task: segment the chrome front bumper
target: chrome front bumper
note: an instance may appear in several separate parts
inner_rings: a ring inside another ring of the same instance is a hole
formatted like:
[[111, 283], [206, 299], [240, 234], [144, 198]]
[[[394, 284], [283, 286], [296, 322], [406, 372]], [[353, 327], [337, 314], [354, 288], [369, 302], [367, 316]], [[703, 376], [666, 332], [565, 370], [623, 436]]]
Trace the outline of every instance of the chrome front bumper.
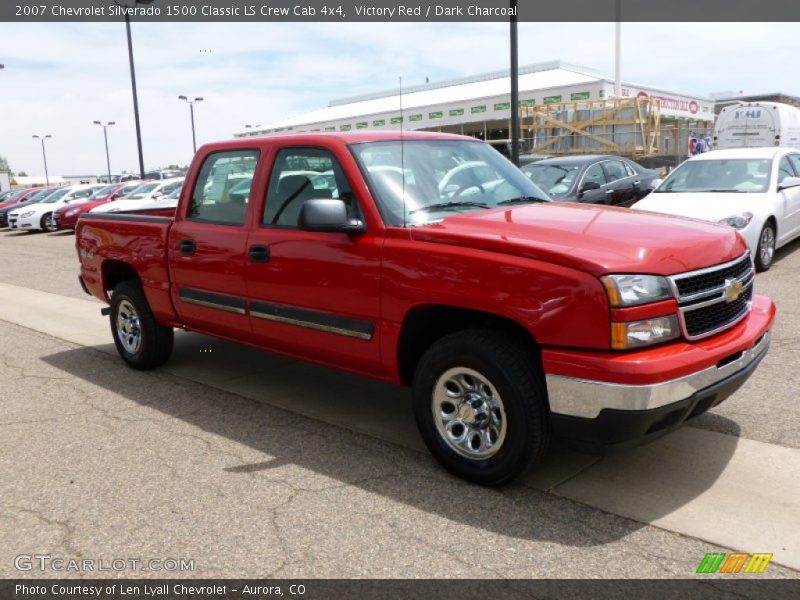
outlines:
[[771, 334], [768, 330], [752, 348], [742, 351], [739, 356], [729, 360], [720, 366], [715, 366], [672, 380], [650, 385], [629, 385], [581, 379], [548, 374], [546, 377], [551, 413], [590, 419], [598, 417], [601, 411], [605, 409], [628, 411], [641, 411], [659, 408], [688, 398], [700, 391], [726, 379], [745, 369], [763, 357], [769, 346]]

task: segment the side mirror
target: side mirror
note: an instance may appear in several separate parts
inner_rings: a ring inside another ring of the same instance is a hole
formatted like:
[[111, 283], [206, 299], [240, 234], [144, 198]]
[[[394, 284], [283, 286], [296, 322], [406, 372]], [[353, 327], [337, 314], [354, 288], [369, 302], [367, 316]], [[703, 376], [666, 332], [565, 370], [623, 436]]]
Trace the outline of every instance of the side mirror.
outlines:
[[601, 188], [600, 184], [596, 182], [592, 181], [588, 181], [583, 184], [580, 189], [578, 193], [579, 198], [583, 196], [586, 191], [596, 190]]
[[800, 186], [800, 177], [786, 177], [779, 183], [778, 187], [778, 191], [789, 188], [794, 187]]
[[160, 192], [155, 192], [152, 196], [153, 199], [157, 199], [162, 197], [164, 194], [165, 193], [158, 191]]
[[298, 220], [300, 230], [319, 232], [339, 232], [353, 234], [364, 232], [365, 227], [361, 220], [349, 218], [346, 204], [340, 199], [314, 199], [305, 201], [301, 208]]

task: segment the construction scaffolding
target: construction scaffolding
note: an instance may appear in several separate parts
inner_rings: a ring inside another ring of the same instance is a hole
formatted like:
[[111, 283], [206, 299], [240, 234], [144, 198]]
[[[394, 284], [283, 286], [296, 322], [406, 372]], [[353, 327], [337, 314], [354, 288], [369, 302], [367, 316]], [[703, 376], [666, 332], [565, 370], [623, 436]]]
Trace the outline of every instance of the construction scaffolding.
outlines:
[[656, 156], [664, 153], [660, 143], [661, 129], [660, 100], [651, 96], [621, 99], [589, 100], [520, 107], [520, 124], [522, 136], [532, 153], [552, 155], [577, 154], [612, 154], [638, 158]]

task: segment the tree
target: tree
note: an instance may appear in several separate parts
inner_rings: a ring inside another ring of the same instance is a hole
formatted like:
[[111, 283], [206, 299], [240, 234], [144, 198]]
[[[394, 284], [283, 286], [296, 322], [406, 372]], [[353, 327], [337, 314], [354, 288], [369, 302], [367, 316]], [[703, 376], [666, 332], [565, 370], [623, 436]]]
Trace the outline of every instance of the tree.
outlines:
[[27, 177], [28, 175], [25, 171], [21, 171], [17, 173], [17, 176], [22, 177]]
[[0, 156], [0, 171], [9, 171], [11, 170], [9, 166], [6, 158], [2, 156]]

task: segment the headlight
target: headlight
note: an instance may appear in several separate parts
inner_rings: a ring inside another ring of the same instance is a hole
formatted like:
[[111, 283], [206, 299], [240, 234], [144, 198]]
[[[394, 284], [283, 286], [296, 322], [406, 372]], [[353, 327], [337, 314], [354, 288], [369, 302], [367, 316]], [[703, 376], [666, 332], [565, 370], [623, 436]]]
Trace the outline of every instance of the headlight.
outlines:
[[661, 317], [631, 322], [612, 322], [612, 329], [611, 344], [613, 349], [623, 350], [656, 344], [679, 337], [679, 330], [677, 318], [675, 315]]
[[746, 227], [751, 221], [753, 217], [753, 213], [749, 212], [744, 212], [737, 214], [721, 220], [717, 223], [728, 225], [737, 229], [742, 229]]
[[74, 210], [70, 210], [65, 213], [65, 216], [72, 216], [78, 213], [80, 211], [77, 209], [72, 209]]
[[19, 218], [26, 218], [31, 216], [35, 214], [35, 211], [28, 211], [19, 215]]
[[668, 282], [664, 277], [648, 275], [608, 275], [601, 278], [609, 298], [609, 302], [612, 307], [624, 307], [644, 304], [671, 298], [672, 294]]

